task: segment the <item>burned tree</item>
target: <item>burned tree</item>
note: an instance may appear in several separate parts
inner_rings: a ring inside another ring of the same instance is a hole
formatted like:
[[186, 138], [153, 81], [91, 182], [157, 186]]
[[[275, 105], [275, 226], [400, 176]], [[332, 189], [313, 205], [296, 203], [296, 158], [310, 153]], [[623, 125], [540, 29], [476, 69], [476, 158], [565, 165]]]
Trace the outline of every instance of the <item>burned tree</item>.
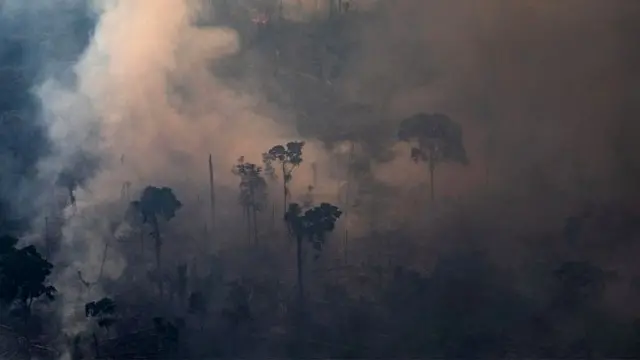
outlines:
[[306, 211], [303, 214], [301, 206], [296, 203], [291, 203], [287, 212], [285, 218], [290, 230], [296, 236], [296, 251], [297, 273], [298, 292], [299, 300], [301, 307], [304, 300], [304, 284], [302, 271], [303, 265], [302, 253], [303, 239], [307, 239], [318, 253], [323, 249], [323, 246], [326, 241], [326, 235], [335, 229], [335, 224], [342, 214], [342, 211], [337, 207], [328, 203], [323, 203]]
[[15, 307], [25, 321], [29, 318], [33, 302], [43, 297], [52, 301], [56, 292], [56, 288], [46, 283], [53, 269], [53, 265], [43, 258], [33, 245], [17, 248], [18, 239], [10, 236], [1, 236], [0, 241], [0, 306], [5, 309]]
[[142, 217], [142, 223], [150, 225], [152, 230], [150, 234], [155, 241], [155, 250], [158, 281], [161, 294], [162, 292], [162, 283], [160, 275], [161, 261], [161, 255], [162, 241], [159, 222], [162, 217], [166, 222], [175, 217], [177, 211], [182, 207], [182, 203], [178, 200], [171, 188], [165, 187], [160, 188], [152, 186], [147, 186], [142, 193], [140, 200], [132, 202], [132, 207], [138, 211]]
[[239, 200], [247, 220], [247, 228], [249, 232], [253, 231], [254, 242], [258, 243], [258, 231], [257, 214], [264, 209], [267, 195], [266, 190], [267, 186], [266, 182], [262, 176], [262, 168], [255, 164], [244, 162], [244, 157], [240, 157], [232, 172], [240, 178], [239, 191], [240, 189]]
[[289, 187], [288, 186], [292, 179], [292, 175], [294, 170], [299, 167], [303, 160], [302, 157], [302, 151], [305, 143], [301, 141], [299, 142], [290, 142], [285, 145], [277, 145], [271, 148], [267, 153], [263, 154], [263, 161], [270, 166], [275, 162], [280, 163], [283, 180], [283, 212], [287, 212], [288, 199], [290, 195]]
[[[94, 319], [96, 325], [100, 328], [104, 329], [107, 334], [110, 328], [115, 322], [115, 318], [114, 316], [116, 308], [115, 302], [111, 299], [106, 297], [97, 301], [93, 301], [85, 304], [85, 317], [88, 319]], [[100, 350], [98, 337], [95, 331], [92, 334], [95, 357], [100, 359]]]
[[435, 192], [434, 175], [436, 167], [440, 164], [446, 162], [453, 162], [465, 165], [469, 163], [466, 152], [463, 145], [461, 126], [453, 121], [447, 116], [439, 113], [429, 114], [420, 113], [403, 120], [400, 125], [398, 133], [398, 138], [402, 141], [412, 144], [411, 157], [414, 162], [423, 162], [428, 163], [429, 168], [430, 188], [430, 197], [432, 201], [435, 200]]

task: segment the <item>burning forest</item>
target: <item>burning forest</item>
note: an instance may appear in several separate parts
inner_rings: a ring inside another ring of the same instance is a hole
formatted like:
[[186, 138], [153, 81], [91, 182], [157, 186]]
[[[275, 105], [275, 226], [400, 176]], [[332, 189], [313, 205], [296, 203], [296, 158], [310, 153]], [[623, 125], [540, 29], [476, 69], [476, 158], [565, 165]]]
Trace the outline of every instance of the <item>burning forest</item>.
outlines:
[[86, 359], [325, 358], [640, 357], [640, 271], [633, 255], [640, 242], [639, 175], [637, 70], [640, 3], [624, 0], [566, 0], [559, 2], [488, 0], [477, 2], [432, 0], [55, 0], [46, 3], [0, 0], [0, 359]]

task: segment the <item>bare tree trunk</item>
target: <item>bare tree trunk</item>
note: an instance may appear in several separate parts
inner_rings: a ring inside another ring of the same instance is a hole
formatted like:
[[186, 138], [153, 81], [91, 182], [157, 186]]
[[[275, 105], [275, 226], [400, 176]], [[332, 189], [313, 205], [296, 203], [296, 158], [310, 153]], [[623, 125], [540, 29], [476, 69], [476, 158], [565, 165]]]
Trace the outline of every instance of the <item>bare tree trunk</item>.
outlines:
[[274, 231], [275, 229], [275, 203], [272, 203], [272, 213], [271, 230]]
[[296, 250], [297, 270], [298, 295], [297, 324], [297, 355], [302, 355], [306, 348], [306, 310], [305, 295], [303, 273], [303, 254], [302, 252], [303, 240], [302, 236], [296, 234], [296, 242], [297, 246]]
[[351, 142], [351, 146], [348, 159], [347, 170], [347, 176], [346, 174], [347, 182], [347, 186], [345, 198], [344, 212], [345, 216], [345, 225], [344, 248], [344, 260], [345, 264], [348, 264], [349, 233], [349, 218], [350, 198], [351, 186], [352, 168], [353, 158], [355, 147], [354, 142]]
[[160, 271], [161, 265], [161, 241], [159, 237], [159, 236], [156, 235], [155, 240], [155, 247], [156, 267], [159, 272]]
[[247, 232], [247, 240], [250, 245], [251, 242], [251, 236], [252, 238], [251, 231], [251, 215], [250, 209], [248, 205], [245, 205], [243, 209], [244, 212], [244, 216], [246, 220]]
[[433, 203], [435, 200], [435, 191], [434, 186], [435, 188], [434, 180], [434, 176], [435, 166], [433, 153], [434, 152], [430, 151], [429, 160], [429, 167], [430, 187], [430, 198]]
[[96, 359], [99, 359], [100, 357], [99, 344], [97, 336], [95, 332], [93, 332], [92, 336], [93, 340], [94, 354]]
[[286, 164], [282, 163], [283, 183], [283, 218], [285, 213], [286, 215], [287, 209], [288, 189], [287, 185], [287, 181], [285, 165]]
[[296, 250], [297, 272], [298, 296], [299, 311], [302, 311], [304, 304], [304, 286], [302, 270], [303, 270], [302, 245], [302, 236], [296, 234]]
[[258, 230], [257, 215], [257, 211], [255, 205], [252, 208], [253, 221], [254, 241], [256, 245], [259, 243], [259, 238], [258, 234], [259, 234]]
[[157, 278], [156, 279], [161, 299], [164, 293], [162, 277], [161, 272], [161, 247], [162, 245], [159, 230], [159, 226], [156, 219], [153, 224], [154, 230], [155, 249], [156, 265], [156, 274]]
[[215, 195], [214, 178], [213, 171], [212, 156], [210, 153], [208, 162], [209, 166], [209, 176], [210, 198], [210, 208], [211, 224], [210, 228], [211, 230], [211, 234], [214, 234], [215, 228]]
[[251, 209], [251, 214], [253, 218], [253, 224], [254, 240], [254, 244], [258, 244], [258, 233], [257, 216], [257, 212], [255, 198], [255, 194], [254, 189], [252, 183], [250, 183], [249, 189], [250, 193]]

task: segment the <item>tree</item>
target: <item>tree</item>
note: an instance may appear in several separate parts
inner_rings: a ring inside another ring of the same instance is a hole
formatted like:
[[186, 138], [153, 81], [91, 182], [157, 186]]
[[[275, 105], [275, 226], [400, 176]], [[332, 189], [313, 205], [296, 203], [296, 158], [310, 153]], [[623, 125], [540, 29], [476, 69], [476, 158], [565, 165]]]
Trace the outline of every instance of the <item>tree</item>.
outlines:
[[[97, 301], [93, 301], [85, 304], [85, 316], [88, 318], [96, 318], [103, 319], [110, 318], [114, 315], [116, 308], [116, 304], [112, 299], [105, 297], [96, 302]], [[112, 322], [108, 321], [99, 321], [98, 322], [101, 327], [109, 327]]]
[[419, 113], [401, 121], [398, 133], [398, 138], [402, 141], [408, 142], [412, 144], [411, 155], [412, 160], [417, 163], [421, 161], [428, 163], [429, 167], [430, 187], [430, 195], [432, 202], [435, 198], [434, 173], [438, 164], [445, 162], [453, 162], [465, 165], [468, 164], [468, 160], [466, 151], [463, 145], [461, 126], [453, 121], [447, 116], [439, 113], [429, 114]]
[[152, 228], [151, 235], [155, 242], [155, 250], [158, 281], [161, 294], [162, 292], [162, 280], [160, 274], [160, 265], [162, 241], [159, 226], [159, 219], [163, 218], [168, 221], [175, 217], [177, 211], [182, 207], [182, 203], [178, 200], [171, 188], [165, 187], [160, 188], [152, 186], [147, 186], [142, 193], [140, 200], [132, 202], [132, 207], [138, 211], [142, 216], [142, 224], [149, 224]]
[[334, 230], [336, 221], [339, 219], [342, 213], [337, 207], [328, 203], [323, 203], [302, 213], [302, 208], [296, 203], [291, 203], [288, 210], [285, 215], [285, 219], [291, 232], [296, 236], [296, 250], [297, 272], [298, 291], [300, 305], [302, 306], [304, 297], [304, 286], [302, 270], [303, 263], [302, 254], [303, 239], [307, 239], [316, 251], [320, 252], [326, 240], [326, 234]]
[[30, 315], [33, 302], [39, 298], [44, 297], [49, 300], [53, 300], [56, 292], [55, 287], [47, 284], [47, 279], [50, 275], [53, 268], [53, 265], [43, 258], [33, 245], [31, 245], [18, 249], [16, 246], [19, 239], [9, 236], [2, 236], [0, 239], [0, 302], [4, 307], [8, 308], [16, 304], [26, 320]]
[[302, 140], [299, 142], [290, 142], [285, 145], [277, 145], [271, 148], [267, 153], [263, 154], [263, 161], [265, 164], [265, 168], [272, 168], [273, 163], [277, 161], [280, 165], [283, 178], [283, 212], [286, 213], [287, 209], [288, 199], [290, 194], [288, 186], [292, 179], [292, 175], [294, 170], [299, 167], [303, 160], [302, 157], [302, 151], [305, 144]]
[[115, 322], [115, 318], [114, 316], [116, 308], [116, 304], [112, 299], [105, 297], [96, 302], [90, 302], [85, 305], [85, 316], [88, 318], [92, 318], [97, 320], [97, 325], [101, 328], [105, 329], [106, 332], [108, 332], [110, 328]]
[[262, 168], [255, 164], [244, 162], [244, 157], [240, 157], [237, 164], [234, 168], [232, 172], [240, 178], [239, 190], [240, 189], [239, 201], [244, 210], [245, 215], [247, 219], [247, 224], [249, 233], [253, 229], [254, 242], [258, 243], [258, 236], [257, 213], [263, 210], [266, 202], [267, 195], [266, 191], [267, 185], [265, 180], [262, 176]]

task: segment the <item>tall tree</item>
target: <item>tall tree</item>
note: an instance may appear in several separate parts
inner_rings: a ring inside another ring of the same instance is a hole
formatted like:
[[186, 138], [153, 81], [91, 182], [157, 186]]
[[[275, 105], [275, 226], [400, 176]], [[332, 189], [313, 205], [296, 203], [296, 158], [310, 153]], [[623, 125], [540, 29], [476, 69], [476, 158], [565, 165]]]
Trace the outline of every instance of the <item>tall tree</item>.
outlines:
[[303, 213], [299, 204], [295, 203], [291, 203], [285, 216], [285, 220], [289, 226], [290, 231], [296, 236], [296, 253], [297, 271], [298, 297], [300, 308], [302, 308], [304, 300], [304, 285], [302, 268], [303, 268], [302, 248], [304, 239], [308, 240], [316, 251], [320, 252], [326, 240], [326, 235], [334, 230], [336, 221], [340, 218], [342, 211], [337, 207], [328, 203], [323, 203], [317, 206], [307, 210]]
[[0, 303], [6, 308], [16, 305], [26, 320], [30, 315], [33, 302], [42, 297], [53, 300], [56, 292], [55, 287], [47, 284], [47, 279], [50, 275], [53, 268], [53, 265], [43, 258], [33, 245], [28, 246], [21, 248], [16, 248], [19, 239], [9, 236], [2, 236], [0, 239]]
[[300, 141], [298, 142], [290, 142], [285, 145], [277, 145], [271, 148], [267, 153], [263, 154], [263, 160], [265, 163], [265, 167], [272, 166], [273, 162], [278, 162], [280, 165], [283, 178], [283, 212], [286, 213], [287, 209], [288, 199], [290, 194], [288, 186], [292, 179], [292, 175], [294, 170], [299, 167], [303, 160], [302, 156], [302, 152], [305, 142]]
[[110, 328], [116, 321], [115, 317], [116, 305], [114, 301], [111, 298], [105, 297], [97, 301], [93, 301], [85, 304], [85, 317], [95, 319], [98, 327], [105, 329], [105, 332], [108, 332]]
[[132, 202], [132, 206], [142, 215], [142, 220], [143, 224], [149, 224], [152, 228], [151, 235], [155, 242], [155, 249], [157, 273], [160, 290], [162, 293], [162, 281], [160, 276], [161, 262], [161, 256], [162, 240], [160, 232], [159, 221], [162, 217], [166, 222], [175, 217], [177, 211], [182, 207], [182, 203], [178, 200], [171, 188], [165, 187], [160, 188], [152, 186], [147, 186], [142, 193], [140, 200]]
[[[85, 304], [85, 316], [89, 319], [95, 319], [98, 327], [104, 329], [108, 333], [109, 329], [115, 322], [115, 318], [114, 316], [116, 308], [115, 302], [111, 299], [106, 297], [97, 301], [93, 301]], [[100, 351], [98, 337], [95, 331], [92, 334], [95, 357], [100, 359]]]
[[239, 201], [244, 210], [247, 220], [247, 224], [249, 232], [253, 231], [254, 242], [258, 243], [258, 234], [257, 213], [263, 210], [266, 202], [267, 193], [266, 192], [267, 185], [265, 180], [262, 175], [262, 168], [252, 163], [244, 162], [244, 157], [240, 157], [232, 172], [240, 178], [239, 188], [240, 190]]
[[430, 189], [430, 196], [432, 201], [435, 200], [435, 192], [434, 173], [438, 164], [446, 162], [453, 162], [465, 165], [469, 163], [463, 143], [461, 126], [445, 115], [437, 113], [431, 114], [419, 113], [401, 121], [397, 137], [402, 141], [408, 142], [413, 146], [411, 152], [411, 159], [417, 163], [422, 162], [427, 163], [429, 167]]

